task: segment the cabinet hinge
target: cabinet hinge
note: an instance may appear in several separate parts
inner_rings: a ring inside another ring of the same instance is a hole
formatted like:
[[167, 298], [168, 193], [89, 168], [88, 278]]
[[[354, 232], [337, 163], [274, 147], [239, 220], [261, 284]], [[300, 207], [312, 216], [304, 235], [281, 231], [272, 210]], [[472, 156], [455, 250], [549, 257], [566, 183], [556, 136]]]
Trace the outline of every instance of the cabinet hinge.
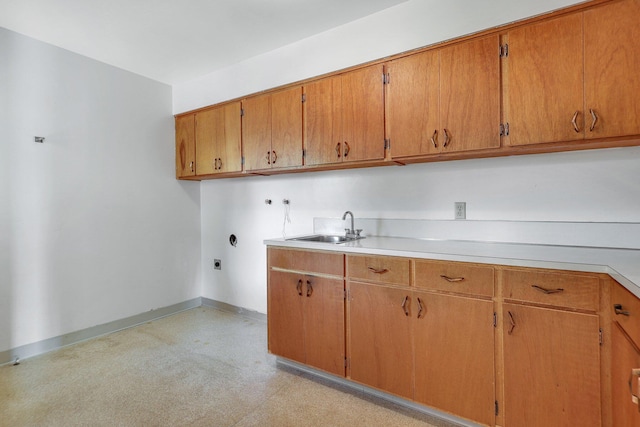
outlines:
[[493, 314], [493, 325], [495, 329], [497, 326], [497, 314], [495, 311]]
[[384, 142], [384, 148], [385, 150], [390, 149], [390, 139], [385, 139]]
[[349, 367], [349, 360], [346, 356], [344, 359], [344, 365], [345, 369], [348, 369]]
[[383, 84], [390, 84], [390, 74], [388, 73], [384, 74], [383, 72]]
[[240, 112], [240, 116], [243, 117], [245, 113], [243, 108], [241, 108]]
[[505, 123], [507, 124], [500, 124], [500, 136], [508, 136], [509, 134], [509, 123]]
[[495, 415], [497, 416], [499, 413], [499, 405], [497, 399], [495, 402]]
[[304, 103], [306, 102], [306, 94], [302, 94], [301, 98], [301, 102]]
[[603, 343], [603, 332], [601, 328], [599, 330], [599, 343], [602, 347]]
[[306, 156], [306, 149], [303, 149], [302, 152], [302, 157], [305, 158]]
[[241, 158], [241, 165], [244, 165], [245, 163], [245, 158], [243, 155]]
[[499, 46], [499, 57], [508, 57], [509, 52], [509, 48], [508, 44], [504, 44]]

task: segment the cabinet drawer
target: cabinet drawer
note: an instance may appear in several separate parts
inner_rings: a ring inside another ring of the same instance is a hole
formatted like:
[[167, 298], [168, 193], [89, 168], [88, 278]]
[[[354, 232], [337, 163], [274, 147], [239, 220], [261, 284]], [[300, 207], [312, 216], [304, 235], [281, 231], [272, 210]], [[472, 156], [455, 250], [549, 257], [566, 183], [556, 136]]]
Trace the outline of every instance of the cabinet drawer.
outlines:
[[406, 285], [410, 285], [410, 260], [407, 258], [378, 256], [369, 256], [347, 255], [347, 276], [352, 279], [357, 279], [372, 282], [381, 282], [393, 284]]
[[519, 301], [542, 304], [559, 307], [595, 311], [599, 309], [599, 278], [594, 276], [578, 274], [528, 270], [510, 270], [503, 271], [503, 290], [505, 299]]
[[268, 248], [268, 263], [269, 267], [276, 267], [288, 270], [339, 276], [344, 276], [344, 262], [342, 253], [322, 252], [275, 248]]
[[614, 283], [611, 295], [611, 302], [612, 318], [619, 323], [636, 345], [640, 347], [640, 300], [634, 295], [618, 283]]
[[435, 261], [416, 261], [415, 266], [415, 281], [417, 287], [443, 291], [447, 291], [472, 295], [492, 297], [494, 293], [494, 271], [493, 267], [487, 266], [481, 266], [457, 262]]

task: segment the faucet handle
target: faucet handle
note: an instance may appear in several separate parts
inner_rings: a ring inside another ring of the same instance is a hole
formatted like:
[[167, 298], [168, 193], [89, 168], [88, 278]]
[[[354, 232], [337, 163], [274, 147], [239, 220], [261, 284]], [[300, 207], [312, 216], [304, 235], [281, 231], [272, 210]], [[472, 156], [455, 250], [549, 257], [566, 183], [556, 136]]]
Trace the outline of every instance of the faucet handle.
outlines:
[[355, 232], [357, 237], [360, 237], [360, 235], [363, 230], [364, 229], [356, 229]]
[[348, 228], [343, 229], [345, 230], [345, 235], [349, 235], [351, 230]]

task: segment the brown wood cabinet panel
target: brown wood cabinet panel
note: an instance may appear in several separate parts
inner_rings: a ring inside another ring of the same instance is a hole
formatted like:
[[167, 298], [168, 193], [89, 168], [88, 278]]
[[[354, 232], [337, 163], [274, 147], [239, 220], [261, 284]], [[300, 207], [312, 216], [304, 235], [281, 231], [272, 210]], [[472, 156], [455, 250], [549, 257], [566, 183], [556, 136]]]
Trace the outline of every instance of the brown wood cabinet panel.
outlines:
[[272, 136], [271, 107], [271, 103], [272, 99], [271, 95], [262, 95], [246, 99], [242, 102], [242, 106], [244, 113], [242, 119], [242, 142], [243, 154], [245, 161], [244, 166], [245, 170], [254, 170], [267, 169], [271, 167], [271, 140]]
[[369, 282], [381, 282], [408, 286], [410, 283], [410, 261], [408, 258], [377, 256], [353, 255], [346, 255], [347, 273], [348, 278], [362, 280]]
[[344, 281], [340, 279], [329, 279], [306, 275], [305, 279], [304, 296], [305, 312], [304, 321], [306, 363], [322, 370], [344, 377], [345, 373], [345, 316]]
[[305, 102], [303, 103], [304, 131], [305, 165], [318, 165], [342, 162], [342, 150], [337, 144], [341, 143], [340, 117], [341, 87], [341, 76], [335, 76], [330, 78], [321, 79], [304, 85]]
[[275, 248], [272, 247], [268, 249], [268, 262], [270, 267], [275, 267], [283, 269], [338, 276], [342, 277], [344, 274], [344, 256], [342, 253], [328, 252], [321, 252], [302, 250]]
[[493, 302], [484, 300], [422, 292], [415, 292], [416, 303], [419, 297], [424, 312], [420, 318], [416, 317], [415, 338], [415, 401], [488, 425], [493, 425], [495, 421], [494, 330], [493, 321]]
[[343, 161], [358, 161], [384, 159], [385, 155], [384, 144], [384, 105], [383, 66], [379, 64], [343, 74], [341, 91], [342, 101], [342, 126], [341, 124]]
[[[585, 114], [589, 114], [587, 121], [589, 126], [586, 130], [586, 138], [597, 138], [640, 134], [640, 72], [640, 44], [640, 0], [626, 0], [609, 3], [584, 12], [585, 54]], [[599, 117], [597, 122], [591, 131], [592, 119], [590, 109]]]
[[270, 353], [302, 363], [306, 363], [305, 352], [304, 311], [304, 293], [300, 290], [304, 287], [303, 276], [297, 274], [270, 270], [269, 274], [268, 293], [268, 345]]
[[440, 55], [440, 116], [442, 135], [442, 152], [454, 152], [500, 147], [500, 60], [497, 53], [499, 46], [499, 35], [490, 36], [452, 45], [441, 50]]
[[439, 84], [440, 72], [439, 51], [431, 50], [392, 61], [386, 65], [386, 71], [389, 76], [389, 82], [386, 86], [386, 134], [391, 143], [391, 153], [394, 158], [438, 153], [439, 111]]
[[584, 427], [601, 425], [599, 322], [599, 316], [511, 304], [504, 304], [503, 332], [504, 336], [504, 415], [505, 425], [511, 427], [549, 426]]
[[272, 155], [271, 164], [272, 168], [277, 168], [298, 166], [302, 166], [302, 127], [303, 123], [302, 114], [302, 104], [301, 100], [302, 92], [302, 87], [295, 87], [290, 89], [278, 92], [272, 94], [271, 123], [272, 123], [271, 144]]
[[[614, 325], [612, 329], [612, 362], [611, 366], [612, 382], [612, 404], [613, 426], [618, 427], [636, 427], [640, 425], [640, 409], [637, 403], [632, 401], [632, 388], [638, 394], [637, 378], [631, 375], [632, 369], [640, 369], [640, 350], [631, 342], [620, 328]], [[636, 385], [632, 384], [635, 380]]]
[[535, 270], [506, 269], [503, 273], [503, 295], [506, 300], [518, 301], [541, 304], [559, 307], [596, 311], [599, 309], [599, 293], [600, 286], [599, 277], [581, 274]]
[[615, 283], [612, 288], [611, 297], [611, 305], [610, 309], [612, 313], [613, 320], [619, 324], [639, 348], [640, 346], [640, 300], [632, 294], [620, 284]]
[[242, 170], [241, 155], [241, 130], [240, 101], [197, 112], [195, 117], [196, 135], [196, 170], [198, 175], [202, 175], [231, 172], [238, 172]]
[[434, 290], [480, 296], [491, 297], [494, 293], [494, 268], [491, 266], [482, 266], [465, 263], [460, 263], [444, 261], [415, 260], [415, 281], [416, 287]]
[[[535, 24], [519, 27], [508, 32], [509, 55], [504, 60], [506, 71], [505, 116], [509, 126], [508, 144], [512, 146], [551, 142], [577, 140], [584, 138], [584, 127], [583, 48], [583, 18], [581, 13], [576, 13]], [[577, 133], [571, 121], [575, 114]]]
[[[417, 313], [415, 303], [411, 298], [411, 293], [407, 290], [386, 287], [353, 282], [349, 282], [349, 319], [350, 379], [409, 399], [413, 398], [412, 316]], [[403, 310], [403, 303], [407, 313]]]
[[195, 114], [188, 114], [190, 115], [178, 116], [175, 120], [176, 144], [176, 178], [195, 176]]

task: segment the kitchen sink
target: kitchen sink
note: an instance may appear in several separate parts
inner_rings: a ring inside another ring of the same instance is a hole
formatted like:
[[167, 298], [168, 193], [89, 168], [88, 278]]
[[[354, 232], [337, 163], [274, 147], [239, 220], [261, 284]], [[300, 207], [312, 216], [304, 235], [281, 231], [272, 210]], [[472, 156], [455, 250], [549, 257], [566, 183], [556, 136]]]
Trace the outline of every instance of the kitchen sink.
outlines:
[[300, 241], [317, 242], [338, 244], [352, 241], [364, 238], [363, 237], [355, 238], [342, 236], [330, 235], [312, 235], [310, 236], [305, 236], [290, 238], [285, 240]]

